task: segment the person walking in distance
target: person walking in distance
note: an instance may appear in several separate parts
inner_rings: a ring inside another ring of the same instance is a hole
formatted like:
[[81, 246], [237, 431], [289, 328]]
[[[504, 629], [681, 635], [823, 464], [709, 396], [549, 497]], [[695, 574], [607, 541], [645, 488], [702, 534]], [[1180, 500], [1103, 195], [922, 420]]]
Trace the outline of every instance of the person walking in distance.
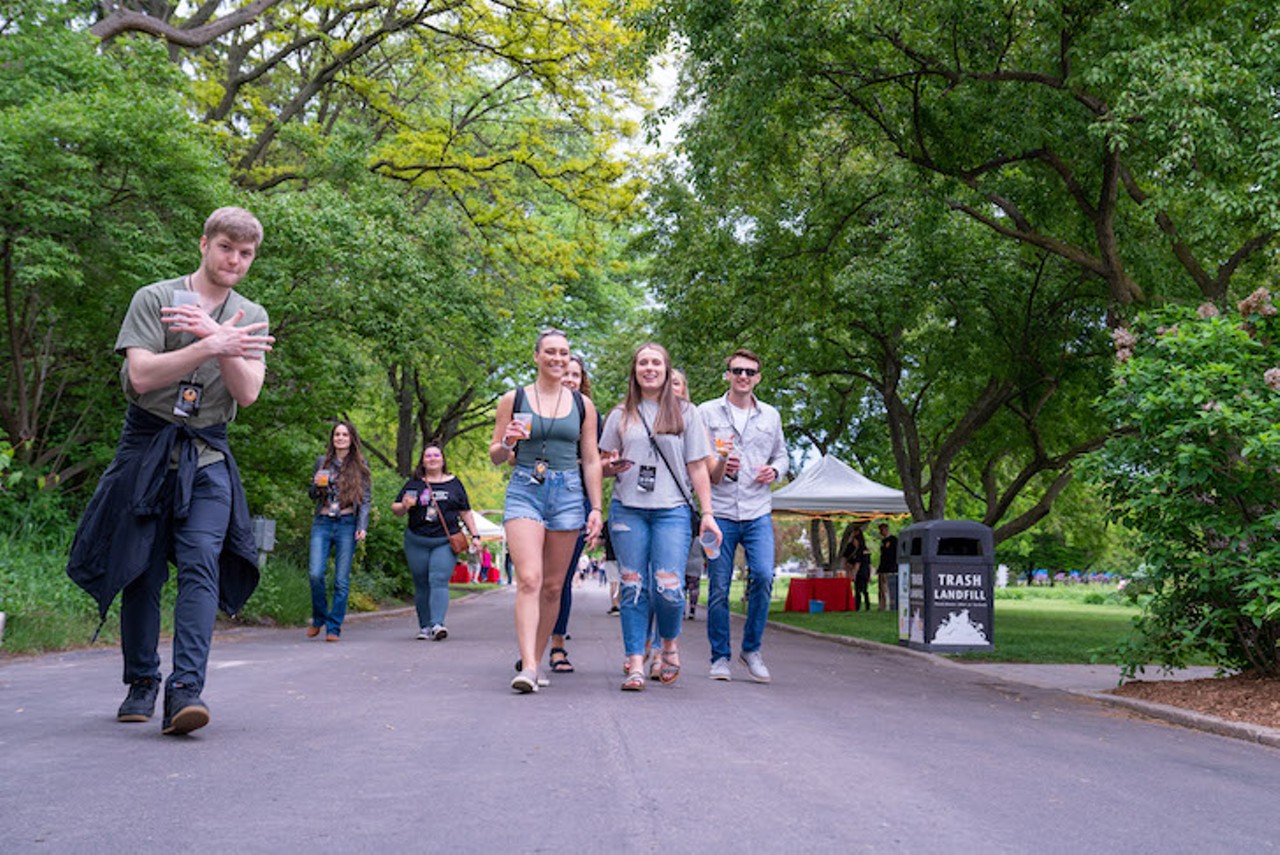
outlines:
[[[371, 499], [371, 473], [362, 453], [357, 431], [350, 422], [340, 421], [332, 429], [326, 452], [316, 459], [309, 495], [314, 504], [309, 553], [309, 577], [312, 600], [312, 620], [307, 632], [307, 637], [316, 637], [325, 629], [327, 642], [339, 642], [347, 606], [353, 558], [357, 543], [364, 540], [367, 533]], [[331, 607], [326, 592], [326, 568], [331, 551], [334, 556], [334, 591]]]
[[123, 591], [120, 613], [121, 644], [128, 695], [116, 714], [120, 722], [143, 722], [152, 717], [161, 682], [159, 643], [161, 592], [169, 575], [169, 557], [176, 566], [172, 670], [164, 686], [162, 734], [182, 735], [208, 725], [210, 712], [202, 697], [217, 608], [236, 613], [258, 583], [257, 552], [240, 475], [227, 440], [227, 426], [239, 408], [256, 402], [265, 377], [265, 356], [272, 344], [266, 310], [234, 290], [250, 269], [263, 239], [262, 225], [248, 210], [228, 206], [214, 211], [207, 219], [199, 242], [200, 266], [190, 275], [146, 285], [134, 294], [116, 341], [116, 353], [125, 356], [120, 375], [128, 407], [117, 451], [80, 520], [69, 557], [67, 574], [96, 599], [103, 620], [116, 594]]
[[716, 450], [710, 470], [714, 516], [724, 538], [718, 556], [708, 562], [707, 632], [711, 648], [711, 679], [731, 680], [731, 639], [729, 615], [729, 590], [736, 548], [743, 545], [750, 577], [747, 610], [739, 657], [755, 682], [769, 683], [772, 677], [764, 662], [761, 649], [772, 589], [775, 554], [770, 485], [784, 476], [788, 467], [788, 455], [778, 410], [756, 399], [754, 391], [762, 379], [760, 358], [747, 349], [738, 349], [727, 359], [724, 377], [730, 388], [724, 396], [704, 402], [698, 407]]
[[881, 539], [879, 553], [877, 571], [878, 597], [878, 607], [881, 611], [897, 609], [898, 603], [897, 587], [898, 563], [897, 555], [898, 549], [898, 538], [891, 533], [888, 523], [880, 522], [877, 527]]
[[433, 443], [424, 447], [419, 464], [399, 492], [391, 507], [394, 515], [398, 517], [408, 514], [408, 523], [404, 536], [403, 547], [415, 589], [415, 608], [419, 630], [416, 639], [442, 641], [449, 635], [444, 623], [449, 604], [449, 585], [456, 562], [456, 555], [467, 550], [451, 543], [451, 537], [461, 534], [461, 522], [473, 533], [477, 528], [465, 487], [457, 477], [451, 474], [442, 448]]

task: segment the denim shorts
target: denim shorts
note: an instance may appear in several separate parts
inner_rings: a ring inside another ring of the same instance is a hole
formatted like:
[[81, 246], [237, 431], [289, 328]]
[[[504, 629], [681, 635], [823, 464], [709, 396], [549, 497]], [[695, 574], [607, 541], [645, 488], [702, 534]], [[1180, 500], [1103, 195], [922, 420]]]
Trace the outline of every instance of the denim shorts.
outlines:
[[504, 523], [516, 519], [533, 519], [551, 531], [576, 531], [582, 529], [586, 517], [583, 486], [579, 470], [547, 470], [543, 483], [534, 482], [532, 466], [518, 465], [514, 470], [507, 488], [503, 516]]

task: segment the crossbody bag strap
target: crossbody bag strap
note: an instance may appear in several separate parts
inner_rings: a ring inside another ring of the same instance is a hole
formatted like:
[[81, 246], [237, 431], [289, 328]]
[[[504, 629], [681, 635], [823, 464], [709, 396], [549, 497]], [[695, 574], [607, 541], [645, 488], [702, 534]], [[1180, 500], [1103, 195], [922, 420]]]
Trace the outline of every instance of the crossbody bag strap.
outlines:
[[446, 537], [452, 537], [451, 533], [448, 528], [445, 516], [439, 506], [430, 483], [426, 482], [433, 506], [435, 507], [441, 525], [445, 533]]
[[637, 406], [637, 411], [646, 430], [650, 443], [664, 463], [672, 476], [683, 499], [695, 513], [698, 509], [691, 497], [685, 493], [683, 482], [677, 474], [658, 443], [642, 411]]

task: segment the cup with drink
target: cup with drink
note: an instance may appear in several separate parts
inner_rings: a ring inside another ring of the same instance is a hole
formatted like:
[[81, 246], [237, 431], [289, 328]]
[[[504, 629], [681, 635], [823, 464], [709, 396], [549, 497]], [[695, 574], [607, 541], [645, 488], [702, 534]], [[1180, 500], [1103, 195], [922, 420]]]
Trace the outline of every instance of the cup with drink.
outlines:
[[519, 425], [520, 437], [521, 440], [528, 439], [531, 435], [531, 429], [533, 416], [532, 413], [522, 413], [514, 413], [512, 417], [513, 422]]
[[326, 488], [330, 485], [330, 481], [331, 475], [329, 469], [322, 469], [317, 471], [314, 477], [314, 482], [317, 487]]
[[714, 560], [720, 555], [720, 539], [716, 532], [711, 530], [705, 530], [699, 536], [698, 541], [703, 550], [705, 555], [708, 560]]
[[418, 491], [412, 490], [406, 490], [403, 497], [403, 502], [406, 507], [412, 507], [416, 506], [418, 499]]

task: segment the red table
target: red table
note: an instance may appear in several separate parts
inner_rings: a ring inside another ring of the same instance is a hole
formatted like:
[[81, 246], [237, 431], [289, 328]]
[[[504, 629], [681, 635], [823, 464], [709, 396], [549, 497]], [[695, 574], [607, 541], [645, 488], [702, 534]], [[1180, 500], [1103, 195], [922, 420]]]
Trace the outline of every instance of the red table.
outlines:
[[810, 599], [820, 600], [824, 602], [824, 611], [857, 611], [853, 594], [852, 579], [848, 577], [804, 578], [793, 577], [790, 581], [784, 610], [791, 612], [808, 612]]

